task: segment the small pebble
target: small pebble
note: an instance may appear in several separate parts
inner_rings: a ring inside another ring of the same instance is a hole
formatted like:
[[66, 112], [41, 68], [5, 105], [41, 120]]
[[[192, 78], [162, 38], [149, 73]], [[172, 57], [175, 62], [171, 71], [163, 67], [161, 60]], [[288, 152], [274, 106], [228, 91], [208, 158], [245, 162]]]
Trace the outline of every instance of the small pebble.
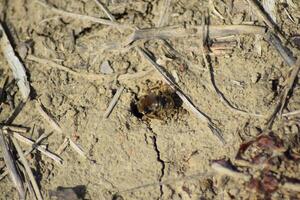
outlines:
[[114, 71], [110, 65], [109, 61], [105, 60], [101, 65], [100, 68], [100, 72], [104, 74], [112, 74]]

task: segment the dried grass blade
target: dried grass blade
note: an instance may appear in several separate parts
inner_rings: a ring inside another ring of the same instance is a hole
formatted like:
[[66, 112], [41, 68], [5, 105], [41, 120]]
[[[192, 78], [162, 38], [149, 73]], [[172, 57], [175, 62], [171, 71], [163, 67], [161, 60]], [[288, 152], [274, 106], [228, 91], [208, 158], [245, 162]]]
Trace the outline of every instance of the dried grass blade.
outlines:
[[38, 99], [36, 102], [36, 107], [39, 113], [46, 121], [53, 129], [60, 133], [62, 133], [63, 132], [61, 128], [57, 122], [51, 117], [50, 117], [44, 109], [44, 108], [42, 104]]
[[65, 140], [63, 142], [55, 152], [57, 155], [61, 155], [68, 146], [70, 144], [69, 139], [70, 138], [65, 138]]
[[25, 102], [28, 98], [30, 93], [30, 86], [27, 77], [25, 69], [23, 65], [20, 61], [18, 57], [16, 55], [5, 31], [1, 23], [0, 24], [0, 46], [3, 52], [4, 56], [8, 62], [18, 86], [23, 99]]
[[8, 169], [6, 174], [10, 174], [13, 184], [14, 184], [18, 191], [20, 199], [25, 199], [25, 192], [23, 183], [20, 175], [16, 167], [16, 165], [13, 158], [5, 141], [4, 135], [2, 130], [0, 130], [0, 147], [1, 147], [5, 163], [6, 163], [7, 169]]
[[70, 139], [69, 140], [70, 146], [80, 155], [85, 158], [87, 158], [86, 154], [85, 153], [81, 147]]
[[30, 145], [32, 145], [33, 149], [31, 151], [35, 148], [39, 151], [46, 156], [50, 158], [59, 164], [63, 164], [63, 160], [58, 156], [48, 150], [47, 149], [45, 145], [39, 145], [40, 141], [44, 139], [46, 136], [44, 138], [43, 134], [38, 140], [34, 142], [34, 141], [18, 133], [14, 132], [13, 131], [13, 136], [17, 139], [21, 141], [25, 142]]
[[108, 107], [103, 116], [103, 118], [108, 118], [110, 114], [115, 106], [121, 95], [124, 89], [124, 87], [122, 86], [119, 88], [118, 89], [110, 103]]
[[39, 188], [37, 184], [31, 169], [27, 161], [21, 148], [18, 143], [15, 139], [16, 138], [11, 137], [11, 139], [15, 147], [17, 152], [18, 152], [21, 162], [22, 163], [29, 178], [34, 190], [36, 196], [38, 200], [42, 200], [43, 199]]

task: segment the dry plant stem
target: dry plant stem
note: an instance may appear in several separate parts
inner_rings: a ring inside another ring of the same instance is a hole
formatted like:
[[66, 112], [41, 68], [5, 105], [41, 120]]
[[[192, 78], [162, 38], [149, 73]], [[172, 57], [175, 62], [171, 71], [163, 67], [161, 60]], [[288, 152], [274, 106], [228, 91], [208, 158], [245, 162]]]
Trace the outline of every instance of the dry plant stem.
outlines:
[[28, 128], [22, 127], [17, 126], [13, 125], [0, 124], [0, 128], [2, 125], [2, 129], [5, 130], [10, 130], [14, 132], [25, 133], [28, 131]]
[[87, 79], [92, 81], [95, 80], [103, 80], [104, 78], [108, 78], [112, 79], [112, 76], [103, 75], [99, 74], [94, 74], [88, 73], [78, 72], [72, 69], [59, 64], [50, 60], [42, 58], [37, 57], [33, 55], [28, 55], [26, 58], [31, 61], [38, 62], [36, 63], [42, 64], [46, 67], [52, 67], [69, 73], [74, 76]]
[[211, 166], [213, 170], [214, 170], [218, 173], [222, 175], [225, 175], [235, 179], [243, 179], [245, 181], [249, 181], [251, 177], [248, 175], [244, 174], [240, 172], [235, 171], [229, 168], [227, 168], [217, 163], [213, 163]]
[[118, 89], [110, 103], [108, 107], [103, 116], [103, 118], [108, 118], [110, 114], [115, 106], [121, 95], [124, 89], [124, 87], [122, 86], [119, 88]]
[[15, 138], [25, 142], [33, 147], [35, 146], [36, 149], [46, 156], [50, 158], [56, 162], [61, 165], [63, 162], [63, 160], [58, 156], [48, 150], [47, 149], [44, 145], [39, 145], [39, 142], [45, 138], [43, 137], [41, 137], [35, 142], [19, 134], [20, 133], [13, 132], [13, 135]]
[[[5, 130], [8, 132], [12, 132], [13, 136], [20, 141], [29, 145], [33, 145], [35, 142], [32, 140], [20, 134], [20, 133], [9, 130]], [[39, 145], [44, 147], [46, 146], [43, 145]]]
[[298, 75], [300, 68], [300, 59], [297, 59], [296, 63], [292, 66], [292, 70], [289, 76], [286, 81], [286, 84], [281, 93], [279, 101], [269, 119], [267, 124], [267, 128], [271, 128], [275, 119], [277, 115], [277, 114], [282, 115], [282, 112], [287, 102], [288, 96], [291, 91], [293, 88], [294, 83]]
[[55, 152], [57, 155], [61, 155], [63, 153], [70, 143], [69, 138], [65, 138], [63, 142]]
[[265, 22], [272, 30], [275, 34], [279, 36], [282, 41], [285, 41], [285, 37], [283, 35], [279, 30], [277, 25], [272, 21], [270, 16], [264, 11], [261, 5], [260, 6], [257, 0], [247, 0], [249, 4], [255, 11], [259, 18]]
[[78, 14], [66, 11], [59, 9], [58, 9], [47, 3], [43, 2], [39, 0], [36, 0], [36, 2], [43, 6], [51, 11], [66, 17], [69, 17], [82, 20], [85, 21], [89, 21], [106, 25], [113, 26], [119, 28], [128, 28], [128, 26], [121, 25], [115, 22], [113, 22], [109, 20], [99, 18], [86, 15]]
[[[186, 37], [200, 37], [201, 41], [202, 39], [203, 26], [193, 26], [189, 27], [179, 26], [166, 26], [168, 27], [155, 28], [143, 29], [135, 30], [133, 34], [127, 39], [128, 43], [129, 44], [135, 41], [143, 39], [147, 40], [154, 39], [168, 39]], [[209, 38], [222, 37], [231, 35], [250, 34], [259, 34], [263, 35], [266, 31], [266, 28], [261, 26], [247, 25], [213, 25], [209, 26], [207, 31]]]
[[72, 148], [80, 155], [85, 158], [87, 158], [86, 154], [85, 153], [79, 145], [74, 142], [70, 139], [69, 138], [69, 143]]
[[25, 178], [26, 187], [28, 190], [31, 196], [30, 195], [31, 199], [37, 200], [37, 198], [35, 194], [34, 190], [29, 180], [28, 180], [29, 178], [27, 174], [26, 176], [26, 173], [24, 173], [25, 172], [25, 168], [21, 165], [19, 165], [23, 172], [23, 175], [24, 174], [25, 174]]
[[[44, 139], [47, 134], [45, 133], [46, 134], [42, 134], [35, 142], [31, 147], [31, 148], [24, 152], [25, 157], [26, 156], [30, 154], [34, 149], [39, 147], [38, 144]], [[55, 161], [60, 164], [62, 164], [62, 159], [54, 154], [50, 152], [46, 151], [42, 153], [44, 153], [46, 155], [51, 158]], [[5, 170], [0, 176], [0, 180], [1, 180], [6, 176], [8, 175], [8, 170]], [[42, 150], [40, 151], [42, 152]]]
[[46, 113], [46, 111], [45, 111], [43, 106], [39, 100], [37, 100], [36, 103], [36, 107], [39, 113], [46, 121], [51, 127], [59, 133], [62, 133], [63, 132], [61, 128], [57, 122]]
[[23, 65], [20, 61], [18, 57], [17, 57], [9, 40], [1, 23], [0, 24], [0, 47], [13, 73], [13, 75], [16, 81], [23, 99], [25, 102], [28, 98], [30, 93], [30, 88], [25, 69]]
[[192, 112], [201, 120], [207, 123], [208, 127], [211, 129], [213, 134], [218, 137], [218, 138], [224, 145], [226, 142], [221, 133], [221, 132], [207, 115], [198, 109], [194, 104], [182, 91], [179, 87], [164, 71], [149, 55], [145, 50], [139, 47], [135, 48], [137, 49], [141, 56], [145, 58], [149, 61], [151, 65], [155, 67], [155, 68], [159, 73], [162, 77], [164, 81], [168, 83], [175, 91], [176, 93]]
[[[19, 173], [16, 167], [15, 162], [6, 143], [3, 132], [4, 131], [0, 130], [0, 145], [4, 159], [5, 162], [8, 170], [7, 169], [7, 174], [10, 174], [10, 176], [12, 180], [13, 183], [17, 189], [19, 194], [19, 198], [21, 199], [25, 199], [25, 192], [23, 183]], [[1, 178], [3, 176], [2, 174]]]
[[16, 140], [12, 137], [11, 138], [11, 139], [19, 155], [21, 163], [22, 163], [29, 178], [34, 190], [36, 196], [38, 200], [42, 200], [43, 199], [40, 191], [33, 174], [31, 169], [27, 161], [21, 148]]

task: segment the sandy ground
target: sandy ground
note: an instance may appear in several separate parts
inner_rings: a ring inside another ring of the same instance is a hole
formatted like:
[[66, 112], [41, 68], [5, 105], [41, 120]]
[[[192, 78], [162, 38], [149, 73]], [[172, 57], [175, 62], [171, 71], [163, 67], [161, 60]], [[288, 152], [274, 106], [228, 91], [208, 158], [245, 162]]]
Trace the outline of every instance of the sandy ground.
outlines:
[[[166, 115], [163, 120], [155, 119], [142, 120], [134, 115], [130, 105], [156, 85], [160, 84], [161, 79], [157, 72], [152, 71], [142, 77], [118, 80], [116, 74], [132, 74], [152, 69], [151, 65], [137, 53], [135, 49], [112, 50], [108, 48], [109, 44], [123, 41], [128, 32], [120, 33], [116, 28], [70, 17], [64, 17], [41, 5], [32, 0], [0, 0], [0, 17], [9, 32], [16, 51], [20, 54], [25, 46], [29, 49], [28, 53], [66, 66], [82, 73], [101, 74], [100, 67], [103, 62], [108, 61], [114, 73], [98, 80], [77, 76], [54, 68], [49, 64], [39, 63], [23, 58], [32, 88], [32, 98], [38, 98], [63, 129], [63, 133], [57, 133], [44, 121], [36, 110], [34, 101], [29, 101], [13, 123], [31, 128], [27, 136], [35, 140], [43, 133], [53, 133], [45, 142], [50, 150], [55, 151], [67, 137], [77, 141], [86, 154], [87, 158], [81, 156], [69, 146], [61, 156], [65, 163], [60, 167], [51, 160], [37, 152], [33, 153], [30, 162], [45, 199], [50, 199], [48, 191], [59, 187], [77, 187], [76, 191], [82, 199], [210, 199], [249, 198], [250, 192], [245, 191], [241, 185], [230, 180], [226, 186], [219, 186], [217, 177], [209, 175], [211, 161], [224, 158], [233, 159], [241, 143], [257, 134], [265, 128], [266, 119], [271, 113], [276, 105], [278, 94], [285, 81], [289, 68], [274, 49], [260, 36], [235, 36], [237, 44], [228, 55], [211, 55], [216, 85], [232, 105], [249, 113], [241, 114], [227, 107], [220, 99], [212, 87], [208, 68], [204, 66], [200, 46], [200, 40], [196, 38], [173, 39], [169, 42], [190, 62], [189, 69], [184, 67], [188, 64], [181, 58], [169, 58], [162, 41], [149, 41], [144, 43], [165, 66], [167, 71], [177, 74], [179, 80], [178, 84], [201, 111], [207, 114], [220, 129], [226, 141], [225, 146], [212, 133], [205, 122], [200, 120], [184, 106], [172, 116]], [[133, 24], [141, 28], [157, 27], [164, 1], [160, 0], [117, 0], [104, 2], [121, 24]], [[187, 0], [173, 0], [169, 9], [170, 15], [165, 25], [185, 24], [190, 25], [202, 25], [202, 16], [207, 12], [209, 5], [207, 1]], [[222, 17], [210, 12], [210, 24], [236, 24], [257, 21], [257, 17], [249, 9], [248, 4], [243, 1], [234, 1], [232, 11], [228, 11], [231, 3], [216, 0], [214, 5]], [[107, 18], [93, 0], [52, 0], [48, 2], [59, 8], [80, 14]], [[294, 23], [290, 20], [280, 4], [278, 5], [277, 22], [287, 35], [299, 34], [300, 13], [299, 4], [294, 8], [287, 7], [294, 17]], [[275, 121], [274, 130], [289, 145], [299, 133], [296, 117], [296, 127], [281, 120]], [[0, 199], [18, 199], [18, 195], [9, 178], [5, 178], [0, 183]], [[125, 87], [115, 108], [107, 119], [103, 119], [103, 115], [116, 91], [121, 86]], [[299, 85], [297, 84], [285, 112], [300, 109], [299, 94]], [[0, 71], [1, 79], [12, 75], [2, 54], [0, 57]], [[4, 103], [0, 116], [1, 121], [5, 120], [11, 112], [9, 105]], [[300, 177], [297, 168], [289, 172], [291, 177]], [[21, 97], [17, 94], [14, 102], [18, 102]], [[261, 114], [261, 117], [252, 116], [251, 113]], [[159, 181], [166, 182], [161, 187]]]

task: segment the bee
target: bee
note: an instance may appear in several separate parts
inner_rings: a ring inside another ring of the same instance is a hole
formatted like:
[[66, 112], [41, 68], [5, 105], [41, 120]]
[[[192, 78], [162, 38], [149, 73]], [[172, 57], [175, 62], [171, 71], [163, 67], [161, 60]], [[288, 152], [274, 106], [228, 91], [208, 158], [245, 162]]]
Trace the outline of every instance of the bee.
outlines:
[[180, 106], [178, 101], [178, 97], [174, 91], [167, 86], [165, 85], [155, 89], [150, 90], [147, 94], [140, 97], [136, 104], [136, 108], [138, 113], [142, 116], [142, 119], [148, 119], [146, 118], [164, 120], [174, 115], [178, 109], [176, 109]]

